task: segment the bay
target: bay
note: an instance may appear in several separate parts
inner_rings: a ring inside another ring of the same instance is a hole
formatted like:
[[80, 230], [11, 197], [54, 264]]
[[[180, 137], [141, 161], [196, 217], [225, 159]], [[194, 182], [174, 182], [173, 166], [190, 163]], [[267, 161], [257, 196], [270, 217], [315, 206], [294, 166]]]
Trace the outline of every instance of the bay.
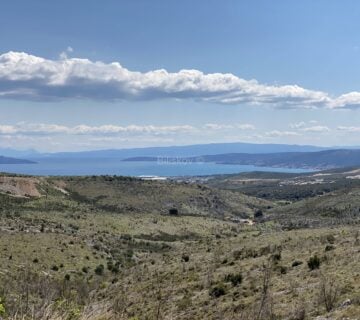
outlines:
[[310, 170], [287, 168], [278, 168], [260, 167], [249, 165], [234, 165], [224, 164], [191, 162], [181, 163], [169, 163], [146, 161], [122, 161], [121, 159], [107, 158], [100, 159], [60, 158], [43, 158], [39, 159], [30, 159], [38, 162], [35, 164], [0, 164], [0, 172], [35, 175], [55, 176], [72, 175], [76, 176], [93, 175], [105, 175], [142, 176], [160, 176], [164, 177], [181, 176], [198, 176], [220, 174], [227, 174], [256, 171], [292, 173], [298, 173], [309, 172]]

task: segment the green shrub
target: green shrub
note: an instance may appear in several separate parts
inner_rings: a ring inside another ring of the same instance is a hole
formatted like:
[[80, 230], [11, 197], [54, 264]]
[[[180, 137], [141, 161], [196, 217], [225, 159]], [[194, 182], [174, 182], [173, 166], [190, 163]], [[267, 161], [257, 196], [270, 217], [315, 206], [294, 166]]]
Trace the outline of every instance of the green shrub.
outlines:
[[211, 297], [218, 298], [221, 296], [225, 295], [226, 294], [226, 290], [225, 290], [224, 286], [220, 285], [216, 286], [214, 286], [214, 287], [210, 289], [209, 294]]
[[101, 264], [99, 265], [95, 268], [95, 274], [99, 275], [103, 275], [104, 273], [104, 265]]
[[190, 258], [189, 255], [184, 255], [186, 254], [182, 255], [182, 261], [184, 262], [188, 262]]
[[230, 274], [226, 275], [224, 280], [227, 282], [231, 282], [234, 287], [242, 283], [243, 278], [241, 274], [239, 273], [237, 274]]
[[120, 264], [117, 262], [116, 264], [112, 266], [111, 272], [115, 274], [119, 273], [120, 271]]
[[107, 263], [107, 268], [109, 271], [113, 271], [112, 270], [114, 266], [112, 260], [109, 260]]
[[6, 312], [5, 306], [3, 301], [1, 297], [0, 298], [0, 316], [4, 316]]
[[301, 261], [296, 260], [292, 263], [292, 267], [296, 267], [303, 264], [303, 262]]
[[325, 250], [325, 252], [327, 252], [335, 249], [335, 246], [331, 245], [326, 245]]
[[51, 270], [56, 271], [60, 270], [59, 269], [59, 267], [57, 265], [53, 265], [51, 268]]
[[310, 270], [312, 270], [319, 269], [320, 267], [320, 262], [321, 264], [320, 258], [316, 255], [312, 256], [314, 257], [310, 257], [310, 259], [308, 261], [308, 266]]
[[254, 217], [257, 218], [262, 218], [264, 215], [261, 209], [259, 209], [255, 212]]
[[274, 262], [277, 262], [281, 260], [281, 253], [279, 252], [274, 254], [273, 254], [272, 258]]

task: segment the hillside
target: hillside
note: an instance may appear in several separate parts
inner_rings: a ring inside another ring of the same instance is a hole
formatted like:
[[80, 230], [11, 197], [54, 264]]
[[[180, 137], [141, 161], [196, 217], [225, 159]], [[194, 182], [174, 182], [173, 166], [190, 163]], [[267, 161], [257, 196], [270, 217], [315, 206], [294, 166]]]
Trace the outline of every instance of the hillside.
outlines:
[[268, 207], [271, 203], [267, 201], [231, 192], [220, 190], [216, 190], [197, 184], [191, 184], [168, 181], [145, 181], [140, 179], [136, 179], [116, 177], [98, 177], [70, 179], [66, 179], [62, 180], [65, 188], [69, 191], [70, 195], [73, 199], [90, 203], [99, 208], [121, 213], [131, 212], [136, 213], [148, 213], [167, 214], [170, 208], [178, 208], [179, 214], [186, 215], [200, 215], [220, 217], [238, 216], [246, 218], [251, 217], [256, 209]]
[[[343, 150], [329, 150], [313, 152], [291, 152], [269, 153], [249, 154], [251, 153], [235, 153], [223, 154], [205, 155], [187, 158], [186, 160], [192, 162], [212, 162], [220, 164], [230, 164], [249, 165], [261, 167], [297, 168], [310, 169], [317, 169], [321, 170], [341, 167], [360, 166], [360, 150]], [[157, 161], [158, 158], [154, 157], [135, 157], [123, 159], [125, 161]], [[171, 157], [167, 160], [172, 161]]]
[[[38, 177], [2, 175], [0, 181], [0, 295], [1, 316], [7, 320], [24, 319], [72, 320], [179, 319], [316, 319], [321, 316], [333, 320], [348, 319], [355, 320], [360, 312], [358, 270], [360, 260], [358, 222], [360, 190], [350, 185], [347, 192], [338, 190], [329, 192], [324, 195], [293, 202], [260, 199], [244, 195], [236, 190], [232, 191], [184, 181], [146, 181], [125, 177], [104, 176], [82, 177]], [[350, 176], [349, 182], [357, 179], [359, 169], [333, 173], [332, 179]], [[273, 174], [251, 173], [248, 177], [274, 178]], [[283, 175], [280, 179], [311, 179], [307, 176], [298, 177]], [[178, 215], [169, 215], [168, 208], [178, 208]]]
[[304, 199], [300, 201], [281, 207], [281, 206], [268, 211], [267, 214], [267, 218], [279, 222], [286, 228], [305, 228], [309, 227], [314, 228], [325, 225], [329, 226], [342, 225], [358, 225], [360, 222], [360, 187], [348, 188], [331, 192], [308, 199]]
[[327, 169], [341, 167], [360, 166], [360, 150], [325, 150], [327, 151], [313, 152], [278, 153], [266, 154], [233, 154], [211, 155], [201, 156], [200, 161], [221, 163], [228, 164], [232, 164], [253, 165], [257, 166], [298, 168]]
[[292, 202], [307, 198], [314, 197], [338, 190], [349, 190], [360, 187], [360, 169], [357, 167], [339, 169], [317, 172], [297, 174], [295, 173], [281, 173], [259, 172], [246, 173], [227, 175], [221, 175], [210, 177], [205, 182], [209, 187], [237, 191], [248, 195], [273, 201], [288, 201]]
[[32, 164], [36, 162], [28, 160], [14, 158], [10, 157], [8, 157], [0, 156], [0, 164]]

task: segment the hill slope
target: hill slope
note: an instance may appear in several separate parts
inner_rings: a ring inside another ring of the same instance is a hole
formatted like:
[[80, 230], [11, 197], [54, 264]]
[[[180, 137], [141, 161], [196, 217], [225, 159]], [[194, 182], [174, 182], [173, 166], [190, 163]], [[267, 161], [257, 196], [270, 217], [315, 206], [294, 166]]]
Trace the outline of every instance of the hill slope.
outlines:
[[[203, 185], [169, 181], [145, 181], [123, 177], [70, 177], [38, 178], [8, 175], [1, 181], [4, 187], [20, 179], [36, 188], [38, 194], [26, 197], [14, 197], [24, 184], [0, 196], [0, 275], [1, 317], [7, 320], [24, 319], [76, 319], [80, 320], [151, 319], [313, 319], [321, 315], [329, 319], [358, 319], [360, 307], [359, 300], [360, 285], [358, 272], [360, 259], [358, 225], [352, 226], [341, 224], [329, 228], [282, 230], [293, 228], [294, 224], [287, 226], [286, 221], [314, 218], [318, 211], [311, 199], [307, 208], [305, 200], [271, 209], [267, 207], [271, 202], [245, 196], [237, 192], [210, 188]], [[351, 206], [355, 210], [360, 193], [355, 190], [351, 197], [343, 192], [319, 198], [322, 206], [335, 207], [340, 215]], [[258, 219], [254, 225], [235, 222], [234, 215], [252, 215], [256, 209], [262, 209], [265, 219]], [[329, 311], [322, 294], [324, 286], [337, 289]], [[174, 216], [167, 214], [168, 205], [179, 207], [180, 215]], [[318, 257], [318, 269], [312, 270], [307, 263], [311, 257]], [[329, 215], [324, 221], [332, 221], [333, 216]], [[353, 172], [353, 178], [360, 173]], [[258, 317], [264, 311], [264, 317]]]
[[69, 192], [71, 198], [84, 202], [90, 203], [99, 208], [122, 213], [128, 212], [139, 213], [158, 213], [167, 214], [170, 208], [177, 208], [180, 214], [187, 215], [203, 215], [219, 217], [233, 216], [252, 217], [255, 210], [261, 208], [265, 208], [271, 205], [271, 202], [247, 196], [229, 191], [219, 190], [196, 184], [192, 184], [167, 181], [147, 181], [136, 179], [117, 177], [84, 177], [86, 178], [67, 179], [63, 179], [64, 186]]
[[313, 152], [278, 153], [264, 154], [236, 154], [238, 153], [230, 154], [208, 155], [203, 156], [198, 159], [194, 158], [194, 161], [200, 160], [200, 161], [221, 163], [226, 164], [236, 164], [275, 167], [306, 168], [325, 169], [341, 167], [360, 166], [360, 150], [325, 150], [327, 151]]
[[10, 157], [8, 157], [0, 156], [0, 164], [27, 164], [36, 163], [33, 161], [27, 160], [14, 158]]

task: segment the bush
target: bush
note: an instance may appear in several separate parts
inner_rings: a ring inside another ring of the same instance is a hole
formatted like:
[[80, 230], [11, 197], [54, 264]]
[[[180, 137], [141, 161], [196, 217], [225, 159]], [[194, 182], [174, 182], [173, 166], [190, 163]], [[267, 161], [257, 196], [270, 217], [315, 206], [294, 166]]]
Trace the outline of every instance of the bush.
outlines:
[[103, 275], [104, 273], [104, 265], [101, 264], [99, 265], [95, 268], [95, 274], [98, 275]]
[[119, 269], [120, 265], [119, 262], [116, 262], [116, 264], [113, 264], [113, 260], [112, 262], [111, 260], [107, 262], [107, 266], [108, 270], [112, 272], [113, 273], [119, 273], [120, 269], [120, 267]]
[[280, 265], [279, 270], [281, 274], [286, 274], [287, 272], [287, 268], [285, 266], [281, 266]]
[[209, 292], [209, 294], [211, 297], [218, 298], [221, 296], [225, 295], [226, 292], [224, 287], [221, 285], [220, 285], [213, 287]]
[[119, 273], [120, 271], [120, 265], [119, 263], [115, 263], [117, 264], [113, 265], [111, 272], [115, 274]]
[[107, 262], [107, 268], [109, 271], [113, 271], [112, 270], [114, 266], [112, 261], [111, 260]]
[[320, 259], [319, 257], [315, 255], [316, 256], [310, 257], [310, 259], [308, 261], [308, 266], [310, 270], [312, 270], [319, 269], [320, 267]]
[[0, 316], [4, 316], [6, 311], [2, 298], [0, 296]]
[[224, 280], [227, 282], [231, 282], [234, 287], [242, 283], [243, 278], [241, 274], [239, 273], [237, 274], [230, 274], [226, 275]]
[[178, 214], [178, 209], [176, 208], [173, 208], [169, 209], [169, 215], [178, 215], [179, 213]]
[[281, 259], [281, 253], [280, 252], [278, 253], [273, 254], [272, 259], [274, 262], [280, 261]]
[[259, 209], [255, 212], [254, 217], [257, 218], [262, 218], [263, 217], [263, 213], [261, 209]]
[[301, 261], [296, 260], [292, 263], [292, 267], [296, 267], [303, 264], [303, 262]]
[[323, 277], [320, 284], [320, 289], [319, 293], [320, 297], [320, 302], [322, 302], [323, 303], [325, 307], [327, 312], [329, 312], [334, 309], [335, 306], [339, 296], [339, 288], [335, 282], [334, 279], [328, 279], [324, 277]]
[[190, 259], [188, 255], [182, 255], [182, 261], [185, 262], [189, 262], [189, 258]]
[[51, 270], [56, 271], [60, 270], [59, 269], [59, 267], [57, 265], [53, 265], [51, 268]]
[[327, 252], [335, 249], [335, 246], [331, 245], [326, 245], [325, 250], [325, 252]]

